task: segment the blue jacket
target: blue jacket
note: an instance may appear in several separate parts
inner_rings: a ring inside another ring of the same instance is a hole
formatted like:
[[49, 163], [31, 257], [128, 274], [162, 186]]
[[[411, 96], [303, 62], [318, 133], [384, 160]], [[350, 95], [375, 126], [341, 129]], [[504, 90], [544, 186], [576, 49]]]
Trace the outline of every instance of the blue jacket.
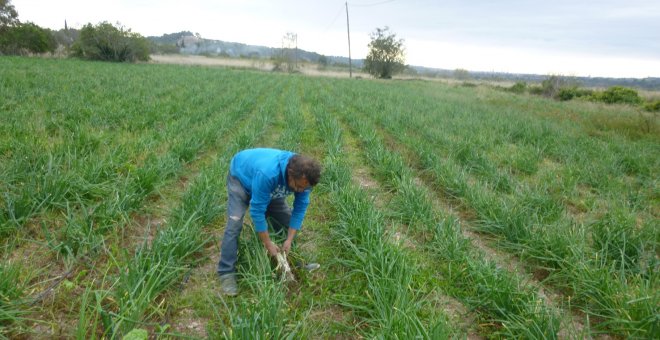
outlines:
[[289, 227], [300, 230], [308, 206], [311, 188], [301, 193], [296, 193], [288, 186], [286, 169], [289, 159], [296, 153], [281, 150], [262, 148], [244, 150], [238, 153], [233, 157], [230, 167], [230, 174], [238, 179], [251, 197], [250, 202], [250, 214], [257, 232], [267, 231], [267, 224], [265, 214], [271, 199], [287, 197], [290, 193], [294, 194], [294, 200], [292, 214]]

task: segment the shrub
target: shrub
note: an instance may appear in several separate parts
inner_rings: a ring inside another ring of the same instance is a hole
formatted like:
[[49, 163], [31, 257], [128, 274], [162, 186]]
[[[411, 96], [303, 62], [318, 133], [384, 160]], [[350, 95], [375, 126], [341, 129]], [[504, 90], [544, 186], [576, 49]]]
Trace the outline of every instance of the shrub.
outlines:
[[657, 100], [648, 102], [644, 105], [644, 109], [648, 111], [655, 112], [660, 112], [660, 100]]
[[597, 101], [601, 101], [610, 104], [618, 103], [637, 104], [642, 104], [642, 99], [639, 95], [636, 90], [619, 86], [614, 86], [609, 88], [601, 93], [592, 95], [593, 99]]
[[585, 97], [593, 95], [594, 91], [586, 89], [581, 89], [576, 86], [571, 86], [569, 87], [564, 87], [560, 89], [557, 95], [557, 98], [563, 101], [565, 101], [580, 97]]
[[517, 82], [509, 88], [508, 91], [515, 93], [520, 94], [524, 93], [527, 89], [527, 83], [525, 82]]
[[13, 26], [4, 27], [0, 28], [0, 54], [10, 54], [21, 55], [31, 53], [40, 53], [51, 52], [55, 50], [57, 44], [54, 38], [47, 29], [42, 28], [29, 22]]
[[149, 60], [149, 52], [150, 48], [148, 40], [137, 33], [133, 33], [130, 29], [126, 30], [122, 27], [118, 28], [107, 22], [103, 22], [95, 26], [88, 24], [83, 27], [80, 31], [79, 37], [72, 47], [72, 55], [83, 59], [122, 62], [126, 61], [133, 62], [138, 60], [145, 61]]
[[540, 86], [530, 86], [528, 91], [529, 91], [530, 94], [539, 95], [543, 94], [543, 88]]
[[552, 75], [542, 81], [541, 86], [541, 92], [544, 96], [553, 98], [556, 97], [559, 92], [560, 88], [567, 86], [567, 81], [561, 76]]

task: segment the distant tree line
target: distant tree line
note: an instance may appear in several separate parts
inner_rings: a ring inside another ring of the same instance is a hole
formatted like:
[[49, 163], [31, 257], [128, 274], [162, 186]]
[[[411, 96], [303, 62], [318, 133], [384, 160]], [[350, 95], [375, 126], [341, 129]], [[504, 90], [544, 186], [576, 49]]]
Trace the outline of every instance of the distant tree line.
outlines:
[[628, 87], [618, 86], [612, 86], [604, 90], [597, 90], [581, 87], [578, 81], [572, 77], [566, 77], [555, 75], [550, 75], [538, 85], [530, 85], [525, 82], [517, 82], [509, 88], [502, 88], [507, 91], [520, 94], [527, 93], [544, 96], [550, 98], [562, 101], [577, 99], [599, 102], [610, 104], [628, 104], [641, 107], [646, 110], [652, 112], [660, 112], [660, 100], [653, 100], [645, 101], [639, 94], [637, 90]]
[[148, 40], [137, 33], [118, 25], [117, 27], [107, 22], [103, 22], [96, 25], [88, 24], [79, 30], [71, 29], [65, 26], [63, 30], [53, 31], [29, 22], [21, 23], [18, 17], [18, 13], [15, 9], [10, 0], [0, 0], [0, 54], [9, 55], [22, 55], [46, 53], [53, 53], [58, 49], [72, 56], [84, 59], [123, 62], [145, 61], [149, 59], [150, 49], [150, 44]]
[[29, 22], [22, 24], [18, 18], [18, 13], [9, 0], [0, 0], [0, 54], [16, 54], [39, 53], [53, 51], [57, 45], [55, 40], [49, 31]]
[[79, 37], [72, 46], [71, 51], [72, 55], [79, 58], [91, 60], [114, 61], [120, 62], [125, 61], [132, 62], [149, 60], [150, 49], [148, 40], [147, 40], [139, 34], [123, 27], [116, 27], [107, 22], [103, 22], [96, 25], [88, 24], [83, 27], [80, 31]]

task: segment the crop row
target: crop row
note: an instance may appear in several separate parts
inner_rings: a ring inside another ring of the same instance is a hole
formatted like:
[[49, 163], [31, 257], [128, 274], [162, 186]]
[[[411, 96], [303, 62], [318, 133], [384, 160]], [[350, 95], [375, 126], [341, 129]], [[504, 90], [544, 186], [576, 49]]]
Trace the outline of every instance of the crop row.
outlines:
[[260, 108], [257, 116], [249, 121], [243, 128], [232, 133], [232, 139], [211, 165], [201, 171], [184, 194], [180, 206], [173, 211], [166, 227], [158, 232], [151, 244], [142, 244], [128, 261], [113, 284], [113, 289], [109, 296], [101, 297], [103, 308], [100, 313], [104, 328], [104, 334], [115, 336], [125, 334], [151, 317], [157, 310], [154, 305], [160, 295], [175, 283], [182, 278], [185, 272], [205, 258], [200, 252], [212, 239], [204, 235], [202, 229], [218, 218], [223, 213], [220, 205], [223, 181], [228, 169], [230, 156], [235, 152], [252, 144], [261, 134], [269, 124], [268, 112]]
[[[453, 155], [445, 158], [439, 154], [447, 140], [446, 126], [441, 124], [430, 125], [423, 115], [407, 116], [406, 124], [410, 130], [402, 126], [402, 116], [397, 116], [397, 106], [393, 105], [387, 109], [374, 114], [373, 104], [353, 105], [353, 117], [371, 117], [373, 121], [377, 121], [398, 140], [415, 153], [423, 169], [432, 174], [442, 192], [457, 198], [476, 213], [479, 230], [504, 238], [504, 246], [517, 254], [530, 259], [543, 269], [552, 271], [548, 281], [570, 294], [573, 305], [581, 308], [597, 319], [602, 318], [606, 320], [596, 328], [620, 334], [649, 335], [658, 331], [655, 327], [659, 297], [657, 293], [657, 263], [653, 261], [657, 240], [650, 223], [638, 230], [635, 224], [615, 212], [607, 214], [593, 225], [590, 232], [563, 216], [562, 209], [546, 192], [527, 188], [521, 182], [515, 185], [516, 189], [505, 195], [492, 190], [492, 186], [468, 179], [465, 163]], [[479, 154], [479, 150], [471, 150], [467, 152]], [[423, 130], [423, 134], [410, 132]]]
[[317, 118], [321, 134], [326, 137], [327, 156], [324, 162], [324, 191], [328, 192], [336, 214], [336, 221], [334, 237], [344, 250], [345, 255], [338, 261], [350, 270], [349, 278], [354, 286], [349, 292], [355, 291], [359, 294], [336, 294], [337, 303], [355, 311], [366, 325], [364, 335], [368, 337], [421, 338], [445, 337], [452, 332], [442, 318], [435, 320], [424, 320], [418, 315], [422, 297], [419, 293], [413, 290], [416, 267], [409, 259], [398, 245], [383, 237], [386, 233], [384, 217], [377, 210], [365, 192], [351, 183], [351, 169], [346, 163], [342, 139], [342, 130], [336, 120], [322, 109], [313, 111]]

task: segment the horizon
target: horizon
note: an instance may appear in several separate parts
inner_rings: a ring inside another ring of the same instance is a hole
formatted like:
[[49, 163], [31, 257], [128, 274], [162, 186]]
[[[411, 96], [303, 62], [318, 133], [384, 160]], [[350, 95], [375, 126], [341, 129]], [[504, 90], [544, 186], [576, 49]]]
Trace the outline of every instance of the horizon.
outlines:
[[[660, 79], [660, 76], [656, 77], [652, 76], [646, 77], [619, 77], [597, 76], [576, 76], [561, 74], [548, 74], [530, 73], [508, 72], [503, 72], [480, 70], [475, 70], [465, 69], [471, 73], [498, 74], [503, 74], [525, 76], [536, 76], [540, 77], [554, 75], [564, 77], [593, 78], [618, 79]], [[247, 46], [251, 46], [276, 49], [281, 47], [278, 47], [246, 44], [238, 41], [229, 41], [202, 37], [202, 39], [213, 41], [218, 41], [226, 43], [233, 43], [242, 44]], [[432, 67], [421, 65], [406, 64], [406, 66], [413, 67], [418, 67], [442, 71], [447, 71], [451, 72], [458, 69], [452, 69]], [[189, 30], [185, 30], [177, 32], [165, 33], [159, 35], [153, 35], [145, 36], [145, 38], [152, 38], [150, 37], [160, 38], [166, 35], [188, 32], [194, 35], [196, 33]], [[348, 59], [348, 56], [330, 55], [326, 55], [313, 51], [306, 50], [299, 48], [297, 49], [310, 53], [316, 53], [327, 57], [338, 58], [344, 58]], [[364, 61], [364, 58], [352, 58], [352, 60], [359, 60]], [[234, 59], [238, 57], [230, 57]]]
[[[406, 52], [406, 64], [447, 70], [464, 69], [475, 72], [522, 74], [556, 74], [585, 77], [634, 78], [660, 77], [660, 1], [636, 0], [621, 4], [616, 1], [577, 1], [562, 0], [549, 4], [533, 1], [511, 0], [494, 3], [483, 0], [467, 3], [456, 0], [442, 1], [366, 1], [348, 2], [352, 59], [364, 59], [368, 53], [369, 34], [377, 27], [389, 26], [392, 33], [403, 39]], [[270, 47], [281, 46], [281, 39], [288, 31], [298, 34], [298, 48], [328, 56], [348, 57], [345, 1], [255, 0], [242, 2], [194, 0], [185, 5], [172, 1], [132, 1], [70, 0], [55, 2], [40, 0], [11, 0], [22, 22], [30, 21], [45, 28], [58, 29], [63, 28], [65, 20], [71, 28], [80, 28], [87, 23], [96, 24], [103, 21], [118, 23], [146, 37], [185, 31], [201, 34], [201, 38]]]

